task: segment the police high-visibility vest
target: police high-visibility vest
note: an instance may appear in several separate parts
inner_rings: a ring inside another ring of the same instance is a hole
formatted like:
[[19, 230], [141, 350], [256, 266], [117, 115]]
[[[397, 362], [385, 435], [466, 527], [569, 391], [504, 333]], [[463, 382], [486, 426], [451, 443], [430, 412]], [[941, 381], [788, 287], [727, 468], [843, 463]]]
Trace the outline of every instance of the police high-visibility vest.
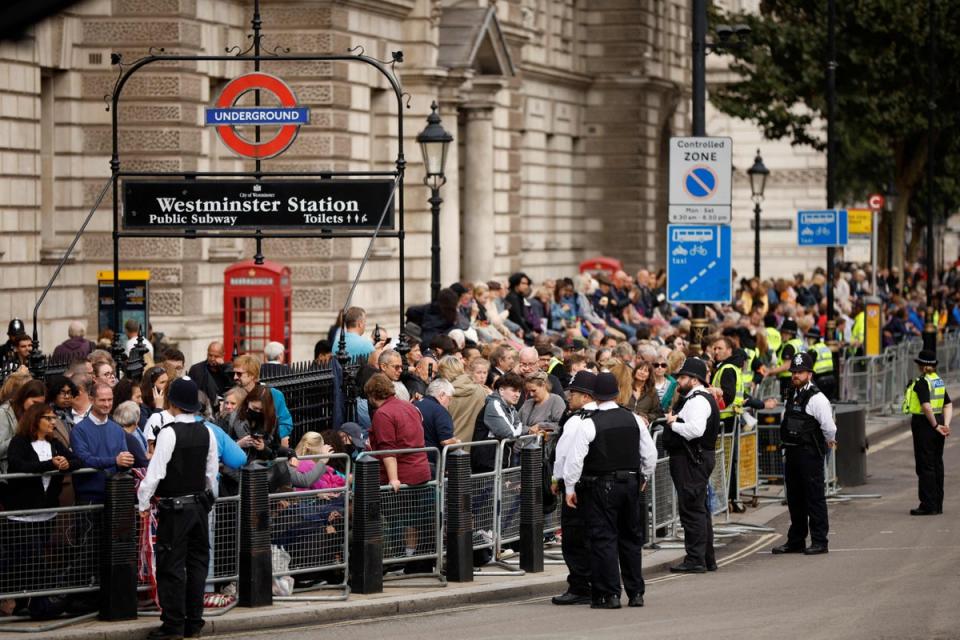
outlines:
[[945, 385], [943, 381], [937, 373], [933, 372], [911, 381], [906, 390], [902, 406], [902, 413], [907, 414], [922, 415], [923, 411], [922, 406], [914, 389], [916, 382], [921, 379], [926, 380], [930, 391], [930, 403], [934, 414], [942, 414], [945, 397]]
[[742, 412], [742, 408], [744, 400], [744, 385], [742, 371], [731, 363], [727, 363], [720, 366], [717, 370], [712, 381], [712, 386], [720, 389], [720, 383], [723, 372], [728, 369], [733, 371], [736, 377], [735, 394], [733, 402], [720, 410], [719, 414], [721, 419], [729, 418]]
[[[794, 355], [805, 351], [805, 348], [801, 339], [797, 338], [794, 338], [783, 343], [777, 353], [777, 356], [780, 363], [784, 362], [782, 352], [788, 345], [794, 347]], [[784, 378], [791, 377], [790, 369], [779, 373], [777, 377]]]
[[547, 374], [551, 374], [554, 369], [558, 366], [563, 366], [563, 361], [555, 356], [553, 356], [550, 361], [548, 365]]
[[[765, 332], [768, 345], [768, 352], [772, 354], [778, 354], [782, 343], [782, 337], [779, 331], [773, 327], [766, 327]], [[777, 366], [776, 361], [772, 365]]]
[[832, 352], [828, 346], [821, 340], [813, 345], [810, 349], [816, 353], [816, 359], [814, 365], [814, 375], [833, 374], [833, 359]]
[[753, 379], [754, 375], [753, 370], [753, 364], [758, 355], [758, 349], [746, 348], [744, 350], [747, 356], [743, 369], [743, 384], [745, 393], [751, 393], [753, 388]]
[[862, 311], [855, 316], [853, 326], [851, 332], [851, 342], [858, 342], [862, 345], [864, 343], [865, 335], [865, 313]]

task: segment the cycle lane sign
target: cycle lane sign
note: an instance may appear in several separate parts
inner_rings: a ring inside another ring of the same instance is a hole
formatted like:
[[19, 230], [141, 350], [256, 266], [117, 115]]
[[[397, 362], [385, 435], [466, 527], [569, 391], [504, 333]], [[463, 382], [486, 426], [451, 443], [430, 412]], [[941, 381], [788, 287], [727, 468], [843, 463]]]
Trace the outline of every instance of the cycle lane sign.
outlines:
[[810, 210], [798, 212], [797, 236], [799, 246], [806, 246], [840, 247], [848, 245], [848, 212], [844, 210]]
[[730, 303], [732, 296], [732, 233], [729, 225], [690, 225], [670, 224], [667, 229], [668, 246], [667, 267], [667, 298], [670, 303]]

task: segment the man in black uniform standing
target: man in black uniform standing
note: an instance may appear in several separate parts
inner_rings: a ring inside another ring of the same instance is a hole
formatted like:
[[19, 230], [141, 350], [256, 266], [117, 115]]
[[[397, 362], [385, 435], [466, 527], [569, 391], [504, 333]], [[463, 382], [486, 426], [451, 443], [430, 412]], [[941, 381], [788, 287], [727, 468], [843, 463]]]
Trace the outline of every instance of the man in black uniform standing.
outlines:
[[596, 412], [585, 418], [576, 431], [571, 433], [570, 450], [563, 469], [567, 507], [584, 509], [591, 541], [591, 608], [606, 609], [620, 609], [621, 575], [628, 598], [628, 607], [642, 607], [645, 588], [642, 576], [642, 540], [640, 492], [646, 488], [645, 478], [655, 473], [657, 452], [644, 419], [615, 403], [619, 393], [617, 380], [612, 373], [601, 373], [596, 378], [594, 396], [598, 404]]
[[720, 426], [719, 408], [715, 399], [705, 388], [708, 373], [706, 363], [697, 357], [688, 357], [677, 374], [678, 389], [681, 395], [674, 409], [666, 418], [667, 422], [662, 435], [664, 447], [670, 453], [670, 474], [677, 492], [679, 516], [684, 530], [685, 557], [682, 563], [669, 569], [675, 573], [703, 573], [717, 570], [713, 540], [712, 515], [707, 503], [707, 487], [715, 465], [715, 449]]
[[554, 605], [591, 604], [591, 554], [587, 523], [582, 510], [569, 507], [564, 499], [565, 491], [563, 470], [575, 432], [580, 428], [585, 418], [590, 416], [597, 408], [594, 398], [596, 374], [584, 370], [577, 373], [568, 387], [569, 397], [569, 409], [560, 424], [559, 439], [556, 446], [551, 491], [561, 497], [560, 525], [562, 532], [561, 546], [563, 558], [569, 570], [567, 592], [551, 598]]
[[157, 540], [157, 579], [162, 625], [148, 635], [149, 640], [178, 640], [184, 637], [199, 637], [203, 626], [203, 594], [209, 559], [208, 514], [212, 506], [217, 485], [218, 457], [216, 440], [202, 421], [198, 421], [196, 414], [200, 409], [197, 386], [192, 380], [186, 378], [173, 381], [168, 390], [169, 411], [174, 417], [174, 421], [163, 426], [156, 439], [156, 447], [145, 477], [138, 490], [139, 508], [144, 517], [148, 514], [151, 498], [156, 494], [159, 506]]
[[[814, 555], [828, 553], [828, 516], [824, 486], [824, 461], [828, 448], [835, 448], [836, 428], [829, 399], [813, 384], [814, 354], [807, 352], [795, 354], [790, 365], [792, 388], [788, 394], [780, 428], [781, 443], [785, 452], [785, 485], [791, 521], [786, 543], [772, 549], [773, 554], [800, 553]], [[805, 546], [809, 531], [811, 546]]]
[[937, 373], [937, 357], [935, 351], [922, 350], [915, 360], [920, 369], [921, 376], [911, 381], [904, 395], [903, 412], [911, 415], [911, 421], [920, 506], [909, 511], [912, 516], [922, 516], [943, 514], [944, 476], [943, 453], [945, 440], [950, 434], [950, 424], [952, 417], [952, 403], [943, 380]]

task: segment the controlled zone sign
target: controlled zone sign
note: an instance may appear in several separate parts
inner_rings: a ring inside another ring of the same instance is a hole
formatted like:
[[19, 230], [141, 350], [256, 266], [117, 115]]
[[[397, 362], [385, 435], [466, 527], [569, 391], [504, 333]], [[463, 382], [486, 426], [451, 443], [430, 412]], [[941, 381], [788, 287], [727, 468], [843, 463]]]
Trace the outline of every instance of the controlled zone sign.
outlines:
[[731, 228], [727, 225], [668, 225], [667, 295], [669, 303], [730, 303], [732, 296]]
[[[295, 97], [289, 86], [277, 77], [259, 72], [254, 72], [237, 77], [225, 86], [213, 108], [206, 108], [205, 121], [206, 126], [215, 126], [219, 136], [226, 146], [239, 155], [257, 160], [274, 157], [286, 150], [296, 137], [300, 126], [309, 122], [309, 108], [297, 106]], [[236, 100], [251, 90], [273, 95], [279, 103], [280, 107], [235, 107]], [[279, 125], [279, 129], [269, 139], [257, 141], [245, 139], [234, 127], [242, 125], [264, 126], [269, 125]]]
[[729, 223], [731, 218], [732, 142], [730, 138], [684, 137], [674, 137], [670, 139], [669, 221], [673, 223]]
[[846, 246], [848, 242], [848, 216], [846, 210], [815, 210], [815, 211], [798, 211], [798, 246], [822, 246], [826, 247]]

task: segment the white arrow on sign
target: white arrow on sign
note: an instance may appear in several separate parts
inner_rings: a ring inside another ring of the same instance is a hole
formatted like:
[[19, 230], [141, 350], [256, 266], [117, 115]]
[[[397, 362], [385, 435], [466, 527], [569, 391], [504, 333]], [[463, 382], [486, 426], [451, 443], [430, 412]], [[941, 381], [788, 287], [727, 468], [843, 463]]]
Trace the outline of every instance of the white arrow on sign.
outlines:
[[868, 205], [871, 210], [875, 211], [879, 211], [883, 209], [885, 202], [885, 197], [881, 194], [872, 194], [868, 200]]

